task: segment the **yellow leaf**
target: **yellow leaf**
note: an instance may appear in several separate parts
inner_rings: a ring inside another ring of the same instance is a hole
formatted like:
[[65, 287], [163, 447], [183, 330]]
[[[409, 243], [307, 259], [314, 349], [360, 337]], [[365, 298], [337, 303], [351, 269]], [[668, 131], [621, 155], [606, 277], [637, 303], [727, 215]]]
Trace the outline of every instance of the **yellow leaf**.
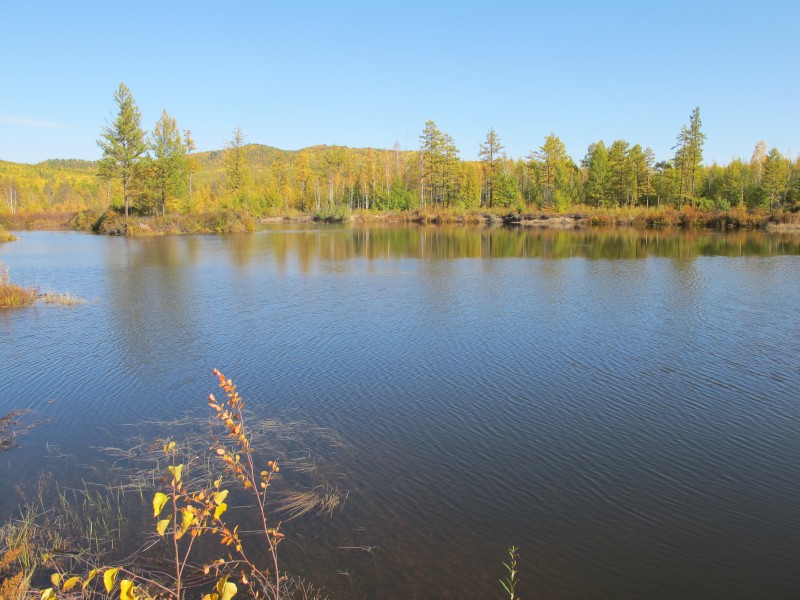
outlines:
[[219, 519], [221, 515], [225, 512], [227, 508], [227, 504], [223, 503], [221, 503], [215, 508], [214, 515], [214, 519]]
[[182, 531], [185, 533], [187, 529], [191, 526], [195, 519], [195, 515], [190, 512], [186, 510], [182, 510]]
[[164, 445], [164, 450], [165, 454], [167, 454], [174, 450], [176, 446], [175, 442], [174, 441]]
[[53, 588], [49, 588], [41, 592], [41, 595], [40, 600], [56, 600], [56, 596], [54, 591]]
[[112, 568], [106, 570], [103, 575], [104, 584], [107, 592], [110, 593], [114, 586], [118, 569], [119, 568]]
[[227, 576], [218, 581], [216, 587], [217, 592], [219, 595], [219, 600], [231, 600], [236, 594], [238, 590], [235, 584], [227, 581]]
[[96, 569], [92, 569], [86, 579], [82, 585], [82, 587], [85, 591], [86, 588], [98, 573], [98, 569], [94, 568]]
[[153, 501], [154, 517], [158, 517], [162, 510], [168, 499], [167, 495], [161, 492], [157, 492], [154, 496]]
[[214, 593], [210, 594], [205, 594], [202, 598], [202, 600], [219, 600], [219, 598], [218, 594]]
[[76, 585], [80, 582], [80, 578], [77, 576], [73, 576], [65, 581], [62, 587], [63, 591], [70, 591]]
[[215, 504], [218, 505], [222, 504], [226, 498], [228, 494], [228, 490], [223, 490], [219, 492], [215, 492], [213, 495], [213, 499]]
[[53, 573], [50, 579], [52, 583], [54, 586], [58, 586], [61, 580], [61, 575], [58, 573]]
[[175, 484], [180, 482], [184, 465], [181, 464], [176, 466], [168, 466], [168, 470], [173, 477]]
[[156, 529], [159, 536], [164, 536], [167, 526], [169, 525], [170, 519], [168, 518], [169, 519], [165, 519], [158, 521]]
[[122, 580], [120, 583], [120, 600], [136, 600], [133, 594], [134, 583], [130, 580]]

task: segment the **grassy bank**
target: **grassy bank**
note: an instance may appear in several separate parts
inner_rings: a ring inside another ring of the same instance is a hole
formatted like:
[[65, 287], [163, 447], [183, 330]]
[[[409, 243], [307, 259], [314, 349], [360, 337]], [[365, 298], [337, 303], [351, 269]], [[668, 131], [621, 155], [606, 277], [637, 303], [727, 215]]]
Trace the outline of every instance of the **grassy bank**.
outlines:
[[12, 234], [1, 227], [0, 228], [0, 242], [16, 241], [18, 238]]
[[[519, 210], [511, 213], [506, 209], [463, 209], [448, 207], [425, 207], [411, 211], [395, 210], [350, 210], [346, 205], [312, 214], [290, 210], [286, 212], [254, 217], [249, 214], [228, 210], [201, 214], [154, 216], [131, 215], [126, 226], [123, 216], [115, 211], [83, 211], [76, 213], [40, 213], [0, 217], [0, 226], [22, 229], [66, 229], [132, 237], [187, 234], [204, 234], [254, 231], [257, 223], [306, 222], [339, 223], [458, 224], [497, 224], [546, 227], [613, 227], [660, 228], [664, 227], [709, 228], [718, 230], [757, 229], [789, 231], [800, 230], [800, 206], [777, 210], [734, 208], [727, 211], [706, 211], [691, 207], [677, 208], [642, 207], [604, 208], [576, 205], [565, 211], [546, 209]], [[4, 232], [0, 228], [0, 242]]]
[[70, 220], [75, 213], [71, 212], [19, 212], [12, 215], [6, 214], [0, 215], [0, 228], [22, 230], [65, 230], [70, 228]]
[[505, 215], [502, 220], [507, 224], [538, 226], [558, 226], [571, 225], [577, 227], [610, 227], [619, 226], [641, 228], [661, 228], [665, 227], [702, 228], [721, 230], [752, 229], [800, 229], [800, 211], [792, 209], [767, 211], [763, 210], [732, 209], [728, 211], [704, 211], [686, 206], [680, 210], [673, 208], [647, 208], [643, 207], [607, 209], [579, 206], [568, 212], [543, 211]]
[[73, 215], [70, 221], [71, 228], [76, 230], [91, 231], [105, 235], [121, 235], [131, 237], [209, 233], [249, 232], [255, 230], [255, 221], [247, 215], [230, 211], [221, 211], [213, 213], [194, 215], [140, 216], [130, 216], [126, 225], [124, 217], [113, 211], [102, 212], [83, 211]]

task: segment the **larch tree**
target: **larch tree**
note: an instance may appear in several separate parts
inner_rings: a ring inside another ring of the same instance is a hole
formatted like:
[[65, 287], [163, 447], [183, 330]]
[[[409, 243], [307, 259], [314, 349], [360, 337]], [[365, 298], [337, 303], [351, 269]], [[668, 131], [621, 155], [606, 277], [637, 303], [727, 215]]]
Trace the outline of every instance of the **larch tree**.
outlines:
[[188, 129], [183, 131], [183, 142], [185, 146], [187, 159], [188, 181], [188, 205], [190, 209], [192, 206], [192, 175], [196, 167], [195, 162], [191, 155], [195, 151], [196, 147], [194, 139], [192, 137], [192, 131]]
[[604, 142], [601, 140], [596, 143], [590, 144], [583, 162], [584, 167], [587, 169], [586, 192], [586, 196], [587, 200], [593, 203], [598, 207], [607, 205], [610, 195], [611, 169], [607, 150]]
[[567, 153], [563, 142], [556, 134], [551, 133], [545, 137], [545, 143], [536, 151], [532, 151], [529, 155], [529, 166], [537, 172], [537, 178], [541, 192], [541, 197], [544, 205], [548, 207], [554, 207], [558, 210], [568, 207], [574, 199], [572, 173], [573, 162]]
[[421, 192], [420, 197], [420, 205], [424, 207], [426, 195], [433, 205], [442, 204], [447, 204], [455, 194], [458, 160], [458, 150], [451, 136], [442, 132], [438, 128], [433, 120], [426, 121], [424, 132], [420, 136], [420, 151], [422, 171], [420, 181]]
[[168, 198], [174, 198], [180, 193], [188, 167], [186, 148], [181, 138], [175, 119], [163, 110], [160, 118], [156, 124], [151, 137], [150, 146], [153, 156], [153, 170], [155, 187], [161, 204], [162, 217], [166, 215], [167, 202]]
[[480, 159], [483, 165], [485, 185], [485, 204], [489, 207], [493, 207], [493, 194], [495, 178], [502, 163], [501, 153], [504, 148], [501, 143], [499, 137], [492, 127], [490, 129], [485, 140], [479, 147], [479, 153]]
[[145, 139], [146, 133], [141, 127], [141, 114], [129, 89], [124, 83], [120, 83], [118, 88], [114, 95], [114, 99], [118, 109], [115, 119], [111, 122], [103, 126], [100, 138], [97, 142], [103, 152], [100, 171], [103, 176], [113, 175], [119, 177], [122, 183], [125, 218], [126, 226], [129, 214], [129, 185], [137, 167], [147, 149], [147, 145]]
[[700, 117], [700, 110], [697, 106], [691, 113], [689, 124], [682, 128], [674, 148], [676, 152], [674, 160], [675, 165], [680, 174], [678, 194], [679, 206], [683, 198], [687, 198], [693, 206], [696, 195], [696, 190], [699, 176], [702, 172], [703, 148], [706, 136], [701, 130], [702, 123]]
[[788, 161], [784, 159], [780, 152], [777, 148], [772, 148], [764, 161], [764, 172], [761, 185], [762, 193], [767, 208], [771, 210], [778, 202], [783, 200], [788, 187], [790, 170]]
[[232, 138], [227, 142], [225, 155], [226, 171], [226, 185], [228, 190], [239, 199], [243, 194], [246, 175], [246, 159], [244, 145], [245, 136], [239, 124], [235, 128], [232, 133]]

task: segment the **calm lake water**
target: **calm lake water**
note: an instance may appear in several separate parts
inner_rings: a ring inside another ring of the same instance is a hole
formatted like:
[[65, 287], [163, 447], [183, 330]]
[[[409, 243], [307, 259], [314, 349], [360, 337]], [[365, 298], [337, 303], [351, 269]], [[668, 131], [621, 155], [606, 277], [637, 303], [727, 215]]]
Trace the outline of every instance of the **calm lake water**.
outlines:
[[[285, 524], [284, 566], [327, 588], [335, 598], [501, 598], [502, 563], [511, 544], [519, 546], [523, 598], [799, 598], [800, 583], [800, 237], [744, 233], [523, 230], [419, 227], [276, 226], [253, 234], [126, 239], [57, 232], [19, 232], [20, 241], [0, 245], [0, 257], [17, 283], [81, 295], [90, 303], [73, 307], [40, 305], [0, 313], [1, 411], [24, 406], [50, 421], [20, 439], [21, 448], [0, 455], [0, 513], [7, 518], [40, 472], [49, 471], [65, 486], [103, 478], [111, 461], [98, 447], [123, 446], [137, 434], [147, 439], [182, 434], [170, 421], [188, 415], [207, 416], [206, 395], [217, 390], [211, 369], [216, 366], [236, 381], [256, 419], [276, 418], [294, 428], [281, 448], [283, 484], [328, 485], [347, 492], [347, 501], [332, 517], [305, 516]], [[290, 468], [296, 457], [306, 457], [320, 467], [310, 475]]]

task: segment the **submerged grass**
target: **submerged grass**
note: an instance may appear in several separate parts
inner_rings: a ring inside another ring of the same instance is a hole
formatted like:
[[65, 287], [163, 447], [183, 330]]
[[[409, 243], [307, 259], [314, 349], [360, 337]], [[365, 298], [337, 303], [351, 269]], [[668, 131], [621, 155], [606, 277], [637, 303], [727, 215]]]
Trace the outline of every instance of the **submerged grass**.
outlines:
[[85, 299], [76, 295], [74, 295], [68, 292], [64, 293], [47, 292], [41, 295], [41, 300], [47, 304], [54, 304], [66, 306], [79, 305], [87, 303]]
[[68, 293], [61, 293], [47, 292], [40, 295], [37, 287], [24, 287], [11, 283], [7, 266], [0, 262], [0, 308], [8, 308], [28, 306], [34, 303], [37, 299], [41, 299], [45, 304], [55, 304], [67, 306], [79, 305], [87, 302], [84, 299], [78, 296]]

